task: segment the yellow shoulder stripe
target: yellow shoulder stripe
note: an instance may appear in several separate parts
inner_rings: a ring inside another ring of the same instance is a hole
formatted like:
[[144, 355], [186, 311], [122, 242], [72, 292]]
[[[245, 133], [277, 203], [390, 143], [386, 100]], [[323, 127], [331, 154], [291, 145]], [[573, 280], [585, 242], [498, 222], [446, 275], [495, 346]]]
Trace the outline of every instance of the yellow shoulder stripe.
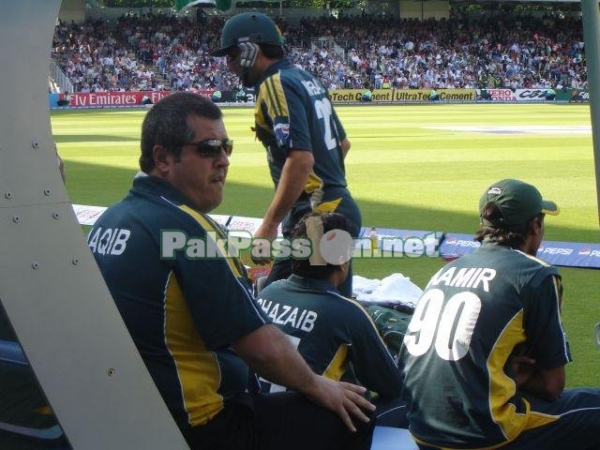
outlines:
[[[185, 205], [179, 205], [179, 208], [195, 219], [207, 232], [206, 239], [213, 238], [209, 232], [213, 232], [218, 238], [227, 240], [227, 237], [222, 228], [214, 221]], [[222, 253], [219, 245], [215, 245], [229, 266], [233, 274], [238, 278], [245, 278], [245, 272], [239, 259], [228, 256]]]

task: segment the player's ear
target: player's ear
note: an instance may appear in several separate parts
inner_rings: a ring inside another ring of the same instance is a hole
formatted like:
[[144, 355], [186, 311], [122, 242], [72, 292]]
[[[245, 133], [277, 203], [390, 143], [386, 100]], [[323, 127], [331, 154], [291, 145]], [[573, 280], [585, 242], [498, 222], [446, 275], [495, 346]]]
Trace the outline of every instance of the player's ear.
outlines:
[[165, 172], [169, 168], [170, 164], [169, 152], [167, 150], [164, 146], [157, 144], [153, 147], [152, 153], [154, 165], [160, 172]]
[[350, 263], [351, 262], [347, 261], [338, 266], [337, 270], [342, 274], [343, 280], [344, 280], [348, 277], [350, 265]]
[[536, 236], [542, 236], [544, 232], [544, 214], [539, 214], [530, 220], [529, 225], [529, 232]]

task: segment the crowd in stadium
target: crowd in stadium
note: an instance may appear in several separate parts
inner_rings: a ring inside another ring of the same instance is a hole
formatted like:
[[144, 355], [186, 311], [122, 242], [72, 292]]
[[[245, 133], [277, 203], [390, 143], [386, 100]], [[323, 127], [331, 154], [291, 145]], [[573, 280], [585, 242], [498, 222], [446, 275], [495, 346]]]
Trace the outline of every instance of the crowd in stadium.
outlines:
[[[295, 25], [279, 19], [292, 61], [318, 76], [329, 89], [350, 88], [395, 88], [399, 89], [436, 88], [564, 88], [586, 89], [587, 81], [581, 20], [577, 18], [527, 15], [475, 17], [452, 17], [447, 20], [400, 20], [386, 17], [364, 16], [305, 18]], [[227, 72], [224, 58], [212, 58], [209, 52], [218, 46], [220, 30], [224, 21], [222, 17], [208, 17], [198, 21], [185, 17], [146, 14], [123, 16], [110, 26], [104, 21], [88, 21], [82, 24], [58, 22], [55, 31], [52, 56], [73, 83], [76, 92], [87, 92], [143, 90], [235, 89], [240, 86], [237, 77]]]

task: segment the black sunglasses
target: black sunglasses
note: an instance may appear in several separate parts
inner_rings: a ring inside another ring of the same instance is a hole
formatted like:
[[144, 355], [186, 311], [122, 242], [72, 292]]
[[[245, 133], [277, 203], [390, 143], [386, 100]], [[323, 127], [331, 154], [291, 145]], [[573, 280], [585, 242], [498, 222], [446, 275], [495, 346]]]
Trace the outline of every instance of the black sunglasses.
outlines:
[[195, 149], [198, 154], [204, 157], [211, 157], [215, 158], [220, 156], [223, 149], [227, 157], [231, 156], [233, 149], [233, 140], [229, 139], [223, 140], [212, 139], [208, 139], [194, 143], [186, 143], [182, 145], [195, 146]]

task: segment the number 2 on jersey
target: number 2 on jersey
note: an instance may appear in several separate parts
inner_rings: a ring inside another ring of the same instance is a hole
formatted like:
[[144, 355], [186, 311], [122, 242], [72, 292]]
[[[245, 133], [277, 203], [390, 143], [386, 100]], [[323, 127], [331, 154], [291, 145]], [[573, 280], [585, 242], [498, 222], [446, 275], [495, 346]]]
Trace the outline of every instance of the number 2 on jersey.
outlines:
[[324, 123], [324, 139], [326, 146], [329, 150], [334, 150], [337, 146], [337, 141], [334, 137], [332, 132], [331, 119], [332, 114], [333, 110], [330, 101], [326, 98], [315, 100], [314, 104], [316, 113], [319, 119], [323, 119]]

